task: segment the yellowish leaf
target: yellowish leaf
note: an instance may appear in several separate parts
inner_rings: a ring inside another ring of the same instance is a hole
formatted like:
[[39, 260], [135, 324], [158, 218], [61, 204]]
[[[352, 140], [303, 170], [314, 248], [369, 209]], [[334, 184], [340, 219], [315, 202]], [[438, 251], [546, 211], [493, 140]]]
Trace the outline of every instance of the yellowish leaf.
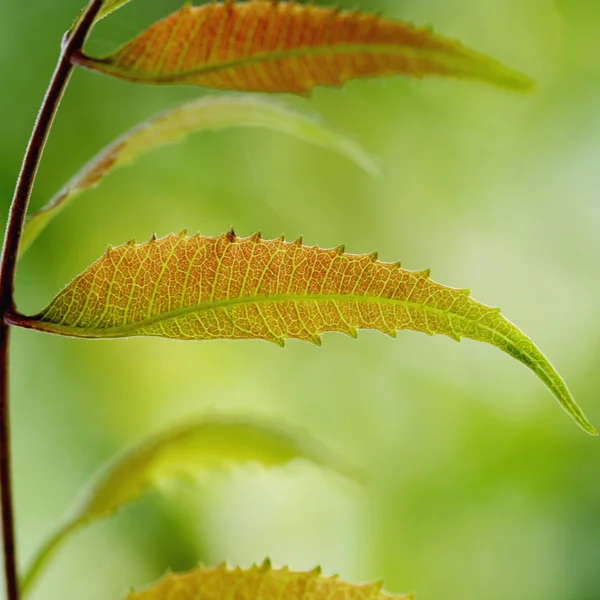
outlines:
[[307, 572], [296, 572], [286, 569], [273, 569], [269, 561], [265, 561], [262, 566], [254, 566], [248, 569], [236, 568], [231, 569], [224, 565], [214, 568], [199, 568], [184, 574], [169, 574], [161, 581], [145, 590], [129, 594], [126, 600], [222, 600], [228, 598], [239, 600], [374, 600], [412, 600], [414, 596], [390, 594], [382, 590], [382, 583], [356, 584], [347, 583], [336, 577], [324, 577], [319, 569]]
[[397, 330], [408, 329], [431, 334], [442, 334], [458, 341], [464, 337], [492, 344], [527, 366], [538, 376], [578, 424], [589, 433], [597, 433], [572, 397], [565, 383], [544, 355], [529, 338], [495, 309], [475, 301], [468, 290], [450, 288], [431, 281], [428, 271], [414, 272], [401, 269], [399, 264], [382, 263], [373, 255], [348, 255], [342, 247], [330, 250], [304, 246], [300, 240], [288, 244], [283, 238], [266, 242], [257, 235], [242, 240], [233, 231], [215, 238], [178, 234], [136, 245], [133, 241], [117, 248], [111, 248], [55, 297], [48, 307], [35, 317], [6, 317], [13, 324], [61, 335], [86, 338], [117, 338], [133, 336], [156, 336], [187, 340], [238, 339], [264, 339], [283, 346], [286, 339], [295, 338], [321, 345], [321, 333], [335, 331], [356, 337], [358, 329], [376, 329], [394, 337]]
[[281, 103], [269, 98], [250, 96], [220, 96], [206, 98], [185, 104], [162, 113], [126, 133], [94, 158], [75, 175], [59, 193], [27, 220], [20, 244], [20, 256], [24, 253], [52, 219], [56, 216], [83, 192], [98, 185], [103, 178], [114, 169], [127, 165], [143, 154], [163, 145], [180, 141], [192, 133], [207, 130], [220, 130], [233, 127], [249, 127], [262, 128], [287, 134], [317, 146], [337, 152], [345, 156], [371, 175], [377, 175], [379, 171], [372, 159], [358, 144], [331, 129], [312, 116], [290, 109]]

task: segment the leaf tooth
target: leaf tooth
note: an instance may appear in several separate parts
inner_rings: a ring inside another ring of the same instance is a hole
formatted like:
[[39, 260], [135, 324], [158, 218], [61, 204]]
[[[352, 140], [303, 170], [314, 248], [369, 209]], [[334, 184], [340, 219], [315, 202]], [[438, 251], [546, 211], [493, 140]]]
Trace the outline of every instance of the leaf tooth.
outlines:
[[300, 236], [293, 242], [293, 245], [300, 246], [304, 245], [303, 244], [303, 238], [304, 237]]
[[285, 242], [285, 236], [286, 235], [282, 234], [274, 241], [280, 242], [278, 243], [284, 244]]
[[155, 243], [157, 240], [157, 236], [155, 231], [150, 238], [149, 241], [149, 243]]
[[262, 241], [262, 233], [259, 231], [257, 232], [248, 238], [251, 242], [257, 243], [261, 241]]
[[341, 244], [333, 249], [338, 255], [343, 255], [345, 252], [346, 248], [345, 244]]
[[396, 339], [397, 337], [397, 331], [395, 330], [391, 330], [389, 331], [383, 331], [384, 334], [392, 338], [392, 339]]
[[187, 229], [185, 228], [179, 232], [178, 237], [183, 239], [187, 237]]
[[375, 251], [371, 253], [366, 255], [372, 262], [374, 262], [378, 261], [379, 257], [379, 252], [377, 251]]
[[322, 573], [322, 567], [319, 565], [315, 567], [312, 572], [315, 576], [320, 576]]
[[354, 339], [357, 339], [358, 337], [358, 330], [355, 328], [349, 328], [348, 330], [341, 332], [348, 336]]
[[402, 262], [394, 262], [396, 263], [392, 263], [393, 267], [399, 269], [403, 268], [402, 267]]
[[272, 565], [270, 557], [266, 557], [260, 566], [260, 570], [269, 572], [268, 571], [272, 570]]
[[105, 252], [105, 256], [109, 256], [112, 253], [114, 249], [113, 245], [109, 244], [108, 244]]
[[462, 339], [460, 335], [457, 334], [453, 331], [451, 331], [446, 334], [450, 339], [451, 339], [457, 342], [458, 343], [460, 343]]
[[305, 338], [306, 340], [316, 346], [321, 347], [323, 343], [320, 335], [314, 334], [316, 335], [310, 335]]
[[233, 243], [236, 241], [237, 237], [233, 226], [232, 225], [228, 232], [224, 235], [225, 239], [231, 243]]
[[431, 271], [431, 269], [424, 269], [426, 270], [418, 271], [417, 274], [418, 275], [424, 279], [430, 279]]

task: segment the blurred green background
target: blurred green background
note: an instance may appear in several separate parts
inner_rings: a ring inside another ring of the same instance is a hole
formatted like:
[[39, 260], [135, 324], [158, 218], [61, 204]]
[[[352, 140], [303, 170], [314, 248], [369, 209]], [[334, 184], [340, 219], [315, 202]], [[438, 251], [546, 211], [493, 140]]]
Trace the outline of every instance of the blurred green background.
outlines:
[[[364, 331], [358, 341], [330, 333], [322, 349], [291, 341], [285, 351], [263, 342], [181, 343], [150, 339], [87, 343], [15, 330], [11, 349], [15, 476], [20, 562], [25, 563], [92, 472], [105, 460], [133, 440], [209, 409], [263, 416], [305, 429], [370, 473], [371, 484], [364, 492], [307, 465], [268, 472], [254, 468], [201, 477], [197, 483], [174, 486], [79, 534], [60, 556], [34, 596], [35, 600], [118, 600], [130, 585], [140, 586], [160, 576], [168, 566], [182, 570], [198, 562], [248, 565], [269, 555], [275, 565], [323, 569], [352, 581], [383, 579], [390, 592], [417, 590], [419, 600], [592, 600], [600, 598], [600, 443], [577, 430], [530, 371], [491, 347], [404, 332], [395, 340]], [[352, 82], [342, 90], [318, 89], [311, 100], [289, 98], [290, 105], [317, 112], [375, 154], [384, 174], [373, 180], [342, 158], [274, 133], [246, 130], [200, 134], [184, 144], [160, 150], [114, 175], [55, 220], [21, 262], [18, 277], [18, 305], [24, 311], [38, 312], [61, 287], [112, 244], [187, 229], [214, 236], [234, 225], [239, 235], [287, 236], [328, 247], [346, 243], [349, 252], [379, 251], [383, 261], [402, 260], [408, 269], [431, 268], [437, 282], [471, 288], [476, 299], [496, 306], [534, 338], [559, 369], [596, 426], [600, 423], [600, 282], [598, 262], [600, 255], [600, 3], [576, 0], [360, 0], [361, 8], [427, 24], [537, 78], [537, 92], [523, 98], [470, 82], [396, 79]], [[84, 0], [3, 0], [0, 4], [0, 187], [5, 218], [26, 141], [56, 58], [61, 35], [82, 6]], [[85, 160], [127, 128], [163, 108], [211, 92], [196, 88], [146, 88], [79, 71], [74, 77], [53, 130], [31, 205], [39, 208]], [[98, 26], [89, 49], [105, 53], [155, 20], [180, 6], [180, 0], [137, 0]]]

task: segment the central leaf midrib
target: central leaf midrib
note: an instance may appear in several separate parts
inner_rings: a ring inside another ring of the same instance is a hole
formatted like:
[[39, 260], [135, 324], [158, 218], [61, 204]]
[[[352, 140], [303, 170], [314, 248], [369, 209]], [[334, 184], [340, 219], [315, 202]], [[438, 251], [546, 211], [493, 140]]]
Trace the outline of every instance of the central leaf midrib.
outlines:
[[[135, 70], [130, 71], [122, 67], [117, 62], [112, 63], [113, 54], [99, 60], [84, 55], [83, 59], [97, 65], [102, 64], [105, 69], [115, 72], [124, 73], [131, 77], [142, 80], [149, 80], [165, 82], [213, 73], [228, 69], [242, 68], [253, 64], [338, 53], [343, 54], [351, 54], [365, 52], [373, 54], [410, 55], [416, 58], [432, 60], [441, 62], [449, 61], [453, 68], [458, 69], [458, 65], [454, 61], [461, 59], [471, 61], [478, 58], [473, 51], [469, 51], [457, 44], [452, 45], [447, 48], [434, 48], [414, 47], [406, 44], [355, 42], [313, 46], [304, 46], [297, 48], [275, 50], [253, 54], [248, 56], [201, 65], [192, 69], [170, 73], [160, 73]], [[484, 63], [496, 62], [486, 58]], [[476, 65], [481, 68], [482, 64]]]
[[[356, 302], [378, 304], [393, 304], [400, 305], [408, 309], [423, 311], [438, 315], [447, 316], [472, 323], [496, 335], [503, 337], [498, 331], [482, 323], [480, 319], [476, 319], [454, 312], [450, 309], [437, 308], [427, 304], [414, 302], [399, 299], [359, 295], [331, 294], [275, 294], [271, 295], [245, 296], [211, 301], [179, 308], [170, 311], [157, 314], [149, 318], [113, 326], [88, 328], [69, 325], [56, 325], [59, 329], [70, 330], [84, 330], [91, 333], [106, 334], [120, 333], [127, 334], [160, 323], [175, 320], [189, 315], [221, 310], [246, 304], [257, 304], [291, 302]], [[493, 308], [481, 306], [483, 310], [494, 310]], [[504, 338], [509, 342], [509, 338]], [[43, 317], [39, 320], [44, 321]]]

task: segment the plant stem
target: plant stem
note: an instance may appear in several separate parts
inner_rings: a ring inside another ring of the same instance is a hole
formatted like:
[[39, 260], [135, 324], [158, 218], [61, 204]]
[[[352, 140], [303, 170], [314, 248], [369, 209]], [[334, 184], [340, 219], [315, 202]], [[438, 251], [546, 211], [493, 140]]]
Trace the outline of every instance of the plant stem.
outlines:
[[2, 524], [6, 599], [11, 600], [18, 600], [18, 578], [16, 570], [14, 520], [12, 497], [12, 486], [10, 466], [10, 435], [8, 394], [7, 359], [10, 328], [4, 324], [0, 324], [0, 494], [2, 513]]
[[72, 57], [81, 50], [104, 0], [91, 0], [73, 29], [64, 37], [58, 62], [46, 93], [27, 147], [9, 213], [0, 268], [0, 474], [0, 497], [2, 505], [2, 529], [6, 591], [7, 600], [18, 600], [19, 596], [15, 541], [11, 475], [9, 406], [8, 391], [8, 368], [9, 328], [5, 321], [5, 315], [14, 309], [14, 285], [19, 245], [31, 192], [51, 126], [73, 69]]

